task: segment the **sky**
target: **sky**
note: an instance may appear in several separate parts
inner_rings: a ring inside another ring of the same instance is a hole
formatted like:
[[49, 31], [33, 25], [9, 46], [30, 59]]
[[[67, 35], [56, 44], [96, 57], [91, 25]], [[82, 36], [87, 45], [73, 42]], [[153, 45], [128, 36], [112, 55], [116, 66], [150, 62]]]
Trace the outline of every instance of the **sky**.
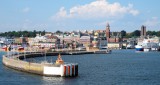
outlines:
[[105, 30], [107, 23], [111, 24], [110, 25], [110, 30], [116, 32], [124, 30], [128, 32], [132, 32], [136, 30], [140, 30], [141, 26], [144, 25], [146, 26], [147, 30], [154, 31], [160, 31], [160, 15], [159, 6], [160, 0], [1, 0], [0, 5], [0, 32], [15, 31], [25, 31], [23, 30], [31, 31], [35, 30], [42, 31], [44, 30], [48, 32], [54, 32], [58, 30], [63, 31], [68, 31], [89, 30]]

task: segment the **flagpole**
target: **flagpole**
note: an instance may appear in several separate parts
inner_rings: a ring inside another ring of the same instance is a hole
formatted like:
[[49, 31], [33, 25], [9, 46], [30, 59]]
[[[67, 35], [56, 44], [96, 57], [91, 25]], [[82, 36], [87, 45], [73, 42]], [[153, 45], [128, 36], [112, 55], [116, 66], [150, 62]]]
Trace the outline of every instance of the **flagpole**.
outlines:
[[46, 48], [45, 50], [45, 54], [44, 59], [45, 57], [45, 64], [46, 62]]
[[26, 60], [25, 51], [25, 47], [24, 50], [24, 60]]
[[7, 46], [6, 45], [7, 49], [7, 57], [9, 57], [9, 47]]

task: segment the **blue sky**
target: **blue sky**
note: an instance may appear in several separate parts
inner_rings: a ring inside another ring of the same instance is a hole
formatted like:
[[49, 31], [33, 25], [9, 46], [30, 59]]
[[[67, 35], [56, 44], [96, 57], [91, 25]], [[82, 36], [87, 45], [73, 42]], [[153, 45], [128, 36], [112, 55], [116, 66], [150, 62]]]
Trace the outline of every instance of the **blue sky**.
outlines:
[[104, 30], [105, 28], [107, 23], [109, 23], [111, 27], [111, 31], [119, 31], [124, 30], [128, 32], [131, 32], [135, 30], [139, 30], [141, 26], [142, 25], [146, 25], [147, 29], [147, 30], [156, 31], [160, 31], [160, 15], [159, 6], [160, 0], [127, 0], [2, 0], [0, 3], [0, 32], [26, 30], [32, 31], [34, 30], [38, 30], [42, 31], [45, 30], [49, 32], [54, 32], [58, 30], [64, 31], [91, 30]]

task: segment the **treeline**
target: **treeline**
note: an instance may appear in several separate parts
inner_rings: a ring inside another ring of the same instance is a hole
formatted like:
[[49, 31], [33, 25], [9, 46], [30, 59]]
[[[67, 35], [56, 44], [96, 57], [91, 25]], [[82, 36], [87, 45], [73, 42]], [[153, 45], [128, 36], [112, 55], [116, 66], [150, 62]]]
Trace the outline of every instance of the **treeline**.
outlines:
[[160, 37], [160, 31], [155, 32], [157, 31], [147, 31], [147, 35], [155, 35], [159, 37]]
[[[127, 38], [136, 37], [134, 38], [139, 37], [141, 36], [141, 31], [140, 30], [136, 30], [130, 33], [125, 33], [127, 32], [123, 30], [121, 31], [121, 35], [123, 38]], [[148, 31], [147, 30], [146, 35], [152, 36], [156, 36], [160, 37], [160, 31]]]
[[37, 33], [41, 34], [42, 36], [45, 35], [46, 31], [45, 33], [45, 29], [44, 31], [39, 31], [33, 30], [35, 31], [12, 31], [1, 33], [0, 34], [1, 37], [22, 37], [20, 36], [29, 37], [35, 37]]
[[[45, 33], [45, 29], [44, 31], [39, 31], [33, 30], [35, 31], [12, 31], [1, 33], [0, 34], [1, 37], [22, 37], [20, 36], [29, 37], [35, 37], [37, 33], [38, 34], [41, 34], [42, 36], [45, 35], [46, 31]], [[139, 37], [141, 35], [141, 31], [140, 30], [136, 30], [130, 33], [128, 33], [124, 30], [121, 31], [121, 36], [124, 38]], [[160, 31], [148, 31], [147, 30], [146, 35], [153, 36], [155, 35], [156, 36], [160, 37]], [[61, 31], [57, 31], [56, 33], [61, 33]]]

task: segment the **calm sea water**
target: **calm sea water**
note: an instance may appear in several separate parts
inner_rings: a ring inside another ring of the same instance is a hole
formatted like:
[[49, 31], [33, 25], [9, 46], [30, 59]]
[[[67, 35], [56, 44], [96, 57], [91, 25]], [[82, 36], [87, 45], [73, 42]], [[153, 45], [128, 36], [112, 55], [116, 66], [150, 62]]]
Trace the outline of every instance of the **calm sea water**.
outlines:
[[[111, 54], [96, 54], [76, 55], [62, 55], [63, 60], [67, 62], [73, 62], [78, 63], [79, 67], [79, 76], [74, 78], [54, 77], [47, 77], [31, 74], [18, 71], [5, 67], [1, 62], [0, 65], [0, 85], [160, 85], [160, 52], [135, 52], [135, 50], [113, 50]], [[50, 62], [52, 62], [56, 60], [57, 56], [51, 56], [46, 59]], [[37, 62], [44, 60], [44, 57], [41, 57], [37, 58], [31, 59]], [[0, 55], [1, 56], [6, 53], [1, 52]], [[0, 57], [0, 62], [2, 61], [2, 57]]]

